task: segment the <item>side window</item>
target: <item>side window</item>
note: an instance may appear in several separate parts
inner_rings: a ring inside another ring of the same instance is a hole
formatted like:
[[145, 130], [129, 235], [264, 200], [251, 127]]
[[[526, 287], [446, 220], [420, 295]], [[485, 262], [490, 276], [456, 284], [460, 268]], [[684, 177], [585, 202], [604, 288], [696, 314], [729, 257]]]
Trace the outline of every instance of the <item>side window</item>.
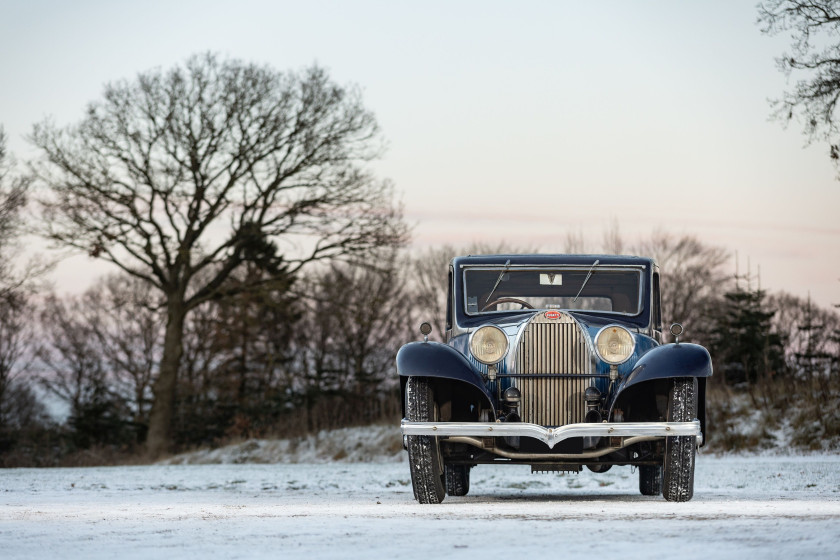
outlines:
[[453, 279], [454, 275], [452, 267], [449, 268], [447, 287], [446, 307], [445, 326], [446, 331], [450, 331], [452, 328], [452, 309], [453, 287]]

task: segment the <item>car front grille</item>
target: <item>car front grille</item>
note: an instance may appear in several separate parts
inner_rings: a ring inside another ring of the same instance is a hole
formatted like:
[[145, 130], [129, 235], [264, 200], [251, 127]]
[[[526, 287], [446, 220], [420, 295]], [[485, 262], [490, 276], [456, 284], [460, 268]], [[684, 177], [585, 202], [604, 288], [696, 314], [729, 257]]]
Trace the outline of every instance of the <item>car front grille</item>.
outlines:
[[[519, 389], [521, 394], [520, 414], [522, 421], [548, 426], [559, 426], [584, 421], [586, 411], [584, 392], [591, 382], [592, 365], [586, 339], [579, 326], [571, 316], [554, 310], [535, 315], [522, 334], [517, 348], [513, 385]], [[563, 374], [565, 377], [531, 377], [527, 374]]]

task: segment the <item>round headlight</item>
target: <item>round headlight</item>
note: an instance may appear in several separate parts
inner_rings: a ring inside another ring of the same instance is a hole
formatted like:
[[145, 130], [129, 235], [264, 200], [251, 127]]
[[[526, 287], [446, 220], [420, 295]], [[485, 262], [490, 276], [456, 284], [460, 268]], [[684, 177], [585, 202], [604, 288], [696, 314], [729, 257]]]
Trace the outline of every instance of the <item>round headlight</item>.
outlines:
[[631, 333], [623, 327], [616, 325], [608, 325], [600, 330], [596, 336], [595, 344], [598, 355], [605, 362], [611, 365], [618, 365], [627, 361], [633, 353], [635, 346], [635, 341]]
[[488, 325], [480, 328], [472, 333], [469, 344], [472, 355], [480, 362], [487, 365], [495, 364], [504, 358], [508, 350], [508, 340], [507, 336], [500, 328]]

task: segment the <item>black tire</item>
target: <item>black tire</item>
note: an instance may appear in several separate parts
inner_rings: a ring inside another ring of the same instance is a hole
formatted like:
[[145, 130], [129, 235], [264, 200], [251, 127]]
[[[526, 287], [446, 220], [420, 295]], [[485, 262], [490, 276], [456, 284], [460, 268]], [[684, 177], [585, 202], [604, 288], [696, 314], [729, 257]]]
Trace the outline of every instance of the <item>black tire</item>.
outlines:
[[663, 469], [661, 465], [641, 465], [639, 468], [639, 489], [641, 494], [647, 496], [659, 496], [663, 491]]
[[[693, 496], [696, 447], [696, 436], [691, 436], [666, 437], [663, 471], [663, 496], [667, 501], [682, 502], [689, 501]], [[695, 378], [674, 379], [669, 395], [667, 420], [673, 422], [687, 422], [692, 421], [696, 418], [697, 410], [697, 382]]]
[[445, 465], [445, 473], [446, 493], [451, 496], [466, 496], [469, 491], [469, 484], [471, 467], [467, 465]]
[[[445, 497], [444, 470], [438, 438], [431, 436], [407, 436], [407, 445], [412, 483], [415, 497], [420, 504], [434, 504], [441, 503]], [[406, 392], [406, 413], [409, 421], [425, 422], [436, 421], [438, 417], [438, 412], [434, 400], [433, 390], [427, 378], [412, 377], [407, 381]]]

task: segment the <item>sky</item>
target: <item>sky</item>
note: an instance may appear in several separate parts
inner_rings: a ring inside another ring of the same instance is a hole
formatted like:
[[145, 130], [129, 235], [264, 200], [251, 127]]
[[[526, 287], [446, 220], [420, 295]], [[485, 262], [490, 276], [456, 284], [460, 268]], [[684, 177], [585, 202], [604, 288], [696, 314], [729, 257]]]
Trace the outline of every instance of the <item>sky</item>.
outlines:
[[[598, 248], [606, 231], [616, 223], [628, 245], [661, 231], [691, 235], [729, 250], [741, 271], [760, 272], [762, 288], [811, 298], [822, 307], [840, 303], [840, 183], [823, 144], [808, 145], [797, 123], [786, 127], [771, 118], [770, 101], [790, 85], [773, 60], [789, 47], [788, 36], [765, 37], [756, 23], [755, 2], [738, 0], [697, 2], [647, 1], [429, 1], [419, 2], [357, 1], [94, 1], [0, 0], [0, 121], [9, 136], [9, 146], [20, 161], [37, 155], [25, 138], [35, 123], [49, 117], [62, 126], [81, 120], [86, 103], [100, 98], [104, 84], [155, 68], [168, 69], [195, 53], [209, 51], [286, 70], [299, 70], [315, 63], [327, 68], [335, 82], [358, 85], [366, 104], [376, 115], [389, 149], [374, 165], [377, 175], [392, 180], [419, 249], [446, 243], [463, 246], [478, 240], [562, 253], [568, 234], [582, 235], [588, 247]], [[57, 289], [75, 289], [112, 269], [81, 256], [65, 260], [53, 274]]]

